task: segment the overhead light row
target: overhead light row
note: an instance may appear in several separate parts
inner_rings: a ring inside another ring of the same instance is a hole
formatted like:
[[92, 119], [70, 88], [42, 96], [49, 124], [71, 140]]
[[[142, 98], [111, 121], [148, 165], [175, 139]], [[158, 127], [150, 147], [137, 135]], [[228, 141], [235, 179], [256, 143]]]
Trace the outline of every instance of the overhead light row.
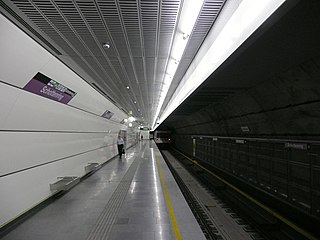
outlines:
[[[110, 43], [108, 42], [104, 42], [106, 43], [102, 43], [103, 48], [108, 49], [111, 47]], [[141, 111], [138, 107], [137, 111], [138, 109], [138, 112], [140, 112], [141, 117], [142, 115], [142, 113], [140, 111]], [[129, 90], [130, 88], [129, 84], [128, 86], [127, 84], [126, 89]], [[134, 102], [132, 103], [137, 104], [137, 101], [135, 100], [132, 101]], [[132, 126], [132, 123], [128, 123], [131, 124]], [[143, 117], [142, 118], [143, 120]]]
[[[103, 48], [108, 49], [111, 47], [110, 43], [108, 42], [104, 42], [106, 43], [102, 43]], [[130, 88], [129, 84], [128, 86], [127, 84], [126, 89], [129, 90]], [[140, 113], [141, 116], [142, 114], [140, 111], [141, 111], [138, 107], [137, 111], [138, 109], [138, 113], [139, 111]], [[135, 100], [132, 102], [135, 104], [137, 104], [137, 101]]]
[[189, 39], [203, 4], [204, 0], [184, 0], [183, 3], [182, 8], [179, 19], [178, 19], [174, 37], [171, 49], [167, 63], [166, 70], [163, 78], [159, 101], [157, 107], [154, 118], [152, 126], [154, 127], [164, 101], [177, 69]]
[[[183, 79], [179, 84], [183, 84], [179, 91], [174, 93], [173, 97], [172, 97], [158, 122], [160, 124], [202, 83], [243, 43], [249, 36], [285, 2], [285, 0], [242, 0], [242, 1], [233, 14], [228, 20], [224, 27], [216, 38], [212, 41], [212, 35], [210, 32], [198, 52], [196, 57], [197, 61], [193, 61], [187, 71], [188, 78]], [[155, 119], [158, 119], [159, 110], [156, 115]], [[153, 123], [153, 130], [156, 126]]]
[[[130, 87], [129, 84], [128, 86], [127, 84], [126, 89], [128, 89], [129, 91]], [[132, 103], [137, 104], [137, 101], [135, 100], [132, 101], [134, 102]], [[136, 109], [138, 110], [138, 112], [142, 111], [139, 109], [141, 108]], [[142, 113], [139, 114], [142, 115]]]

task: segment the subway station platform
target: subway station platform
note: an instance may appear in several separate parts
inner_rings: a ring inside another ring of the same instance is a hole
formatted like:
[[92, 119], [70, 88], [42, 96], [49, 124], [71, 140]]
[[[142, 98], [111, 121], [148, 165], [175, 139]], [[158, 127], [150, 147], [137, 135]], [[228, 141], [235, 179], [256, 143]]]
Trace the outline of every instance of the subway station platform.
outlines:
[[154, 142], [146, 140], [139, 142], [136, 146], [129, 149], [121, 160], [117, 157], [108, 162], [92, 175], [82, 181], [68, 192], [57, 199], [36, 213], [6, 235], [1, 239], [8, 240], [23, 240], [27, 239], [38, 240], [73, 240], [96, 240], [101, 239], [120, 240], [131, 239], [147, 240], [194, 239], [200, 240], [205, 238], [200, 228], [173, 177]]

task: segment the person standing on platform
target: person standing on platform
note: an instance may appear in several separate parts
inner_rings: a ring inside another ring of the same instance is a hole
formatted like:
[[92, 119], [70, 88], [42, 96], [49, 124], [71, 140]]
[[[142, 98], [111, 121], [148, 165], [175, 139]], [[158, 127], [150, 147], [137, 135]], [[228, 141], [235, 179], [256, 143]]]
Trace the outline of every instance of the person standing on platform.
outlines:
[[121, 159], [123, 152], [124, 142], [123, 138], [119, 135], [118, 136], [117, 143], [119, 156]]

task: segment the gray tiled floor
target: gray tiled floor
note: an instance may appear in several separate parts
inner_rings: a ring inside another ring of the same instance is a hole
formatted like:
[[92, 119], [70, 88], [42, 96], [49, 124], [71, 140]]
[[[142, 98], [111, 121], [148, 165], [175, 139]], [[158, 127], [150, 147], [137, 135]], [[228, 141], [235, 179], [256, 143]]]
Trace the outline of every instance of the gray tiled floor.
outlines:
[[[152, 164], [150, 150], [148, 149], [144, 151], [144, 156], [136, 172], [125, 200], [119, 213], [119, 218], [124, 218], [128, 219], [128, 224], [125, 225], [121, 224], [115, 224], [110, 235], [110, 239], [156, 239], [156, 233], [164, 232], [165, 231], [171, 235], [172, 235], [170, 222], [160, 183], [155, 168]], [[164, 219], [161, 213], [164, 213], [166, 217], [166, 221], [160, 221], [160, 217]]]
[[[44, 240], [61, 240], [65, 239], [70, 240], [85, 240], [96, 225], [101, 212], [106, 210], [105, 207], [113, 194], [116, 190], [130, 166], [136, 158], [139, 158], [139, 163], [122, 204], [114, 216], [113, 225], [110, 231], [105, 238], [96, 238], [101, 239], [121, 240], [130, 239], [166, 240], [175, 239], [163, 192], [159, 178], [159, 165], [163, 170], [166, 183], [181, 235], [183, 239], [205, 239], [201, 231], [174, 180], [171, 174], [155, 146], [148, 141], [144, 141], [133, 148], [128, 150], [125, 158], [121, 160], [117, 159], [111, 161], [93, 175], [80, 183], [70, 191], [37, 213], [3, 238], [6, 240]], [[161, 163], [157, 166], [155, 158]], [[149, 146], [153, 146], [152, 150]], [[153, 150], [154, 154], [150, 154]]]

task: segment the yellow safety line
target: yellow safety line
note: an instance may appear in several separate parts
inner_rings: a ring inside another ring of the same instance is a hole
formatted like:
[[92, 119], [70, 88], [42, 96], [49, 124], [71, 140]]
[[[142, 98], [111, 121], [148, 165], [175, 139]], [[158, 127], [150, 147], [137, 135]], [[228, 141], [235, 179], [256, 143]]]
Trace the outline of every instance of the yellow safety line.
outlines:
[[[170, 199], [167, 186], [165, 181], [161, 165], [159, 163], [158, 158], [154, 155], [156, 160], [157, 168], [159, 173], [161, 185], [163, 190], [164, 196], [169, 213], [170, 218], [172, 225], [173, 230], [175, 237], [176, 240], [182, 240], [179, 229], [174, 212]], [[153, 152], [153, 149], [152, 150]]]
[[295, 224], [278, 213], [274, 210], [268, 207], [262, 203], [258, 201], [249, 195], [239, 189], [225, 180], [220, 177], [201, 165], [196, 161], [191, 159], [187, 156], [175, 148], [174, 150], [178, 152], [185, 157], [190, 161], [204, 170], [209, 173], [216, 178], [224, 183], [231, 188], [245, 197], [271, 214], [301, 234], [311, 240], [317, 240], [317, 238], [310, 233], [304, 230]]

